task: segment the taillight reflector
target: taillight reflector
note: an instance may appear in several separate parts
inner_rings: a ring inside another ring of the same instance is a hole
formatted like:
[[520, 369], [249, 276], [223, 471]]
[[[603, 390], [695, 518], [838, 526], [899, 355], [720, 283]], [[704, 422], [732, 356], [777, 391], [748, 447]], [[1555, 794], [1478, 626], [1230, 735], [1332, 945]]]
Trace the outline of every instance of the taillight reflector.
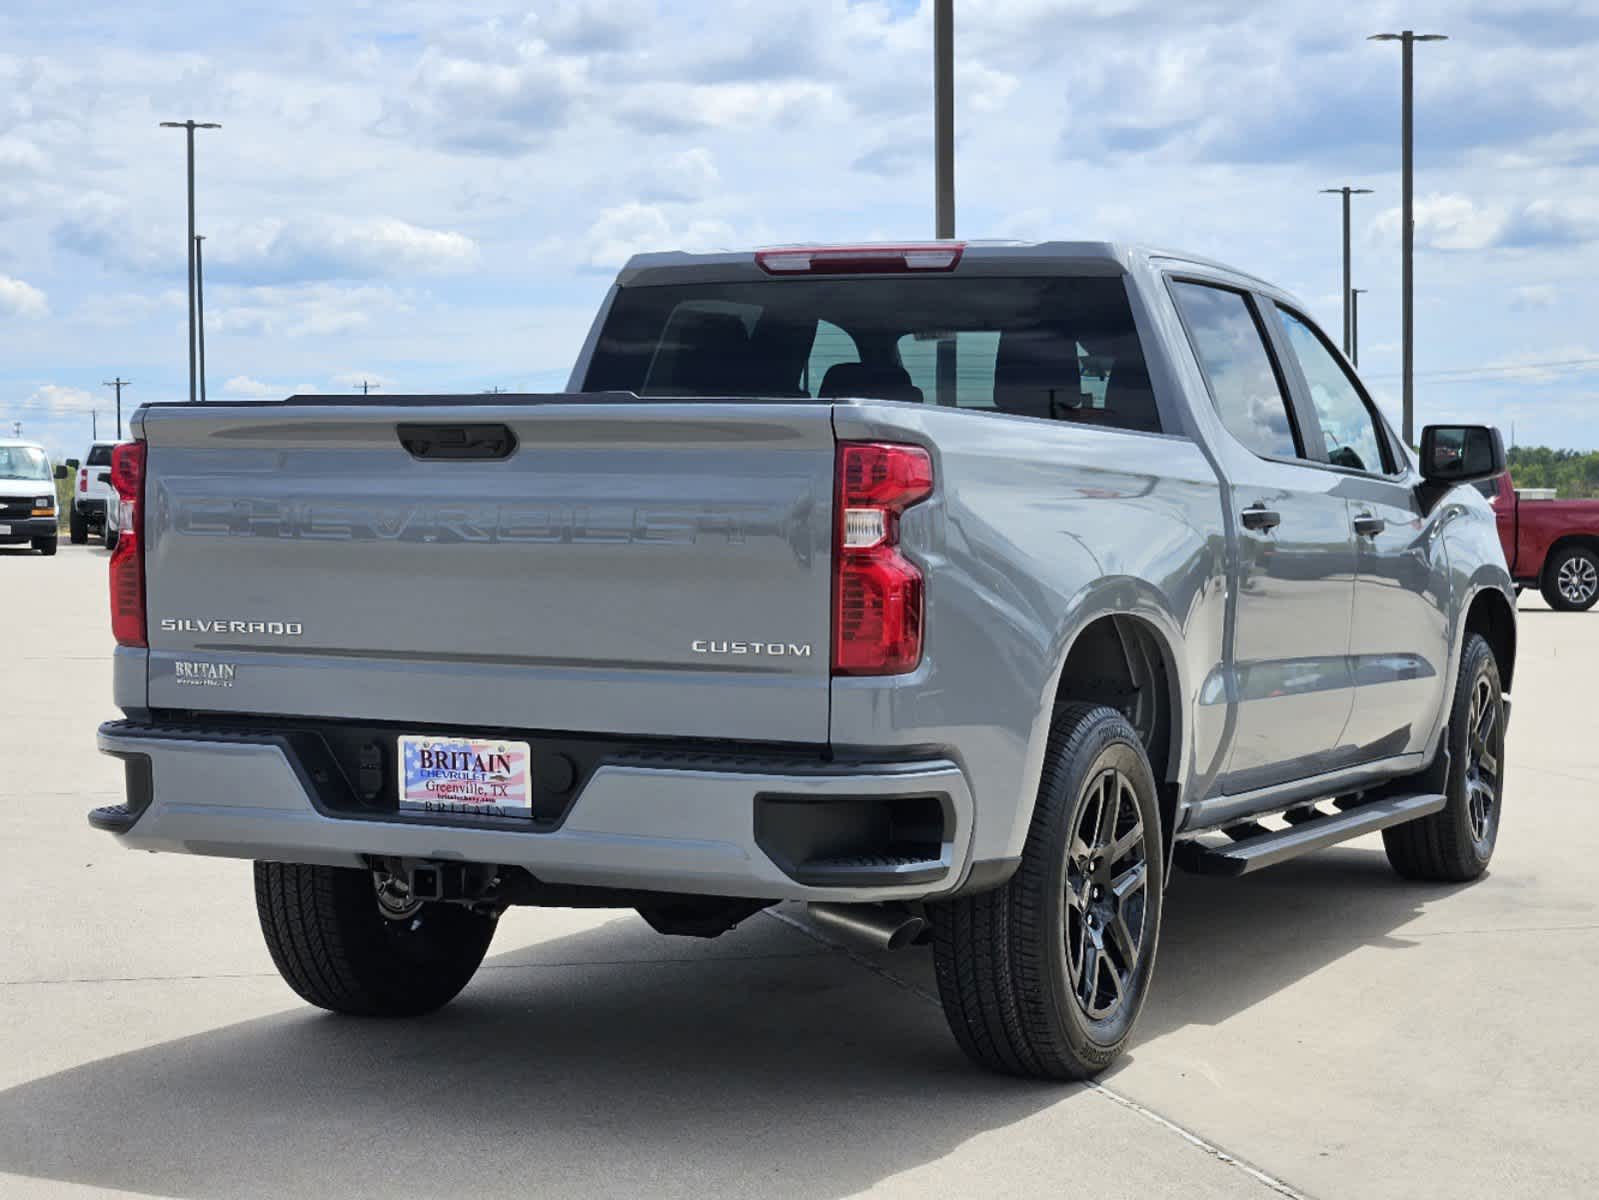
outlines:
[[120, 645], [142, 647], [147, 645], [143, 543], [143, 492], [147, 445], [143, 440], [119, 444], [112, 452], [111, 481], [124, 510], [117, 542], [109, 564], [111, 619], [113, 634]]
[[847, 246], [770, 248], [756, 251], [755, 262], [769, 274], [864, 274], [953, 271], [960, 261], [965, 247], [961, 242], [936, 242], [930, 243], [886, 246]]
[[931, 456], [921, 447], [884, 443], [842, 443], [838, 446], [832, 672], [836, 675], [884, 675], [913, 671], [921, 660], [924, 598], [923, 573], [898, 551], [899, 516], [907, 508], [927, 498], [933, 489]]

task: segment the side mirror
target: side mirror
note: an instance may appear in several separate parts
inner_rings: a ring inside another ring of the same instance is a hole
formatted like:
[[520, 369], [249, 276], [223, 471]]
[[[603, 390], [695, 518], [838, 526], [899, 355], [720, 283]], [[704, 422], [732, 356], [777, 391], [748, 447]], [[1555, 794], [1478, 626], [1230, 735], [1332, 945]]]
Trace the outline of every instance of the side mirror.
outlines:
[[54, 467], [53, 478], [57, 480], [68, 479], [69, 473], [67, 466], [58, 464]]
[[1507, 470], [1506, 454], [1499, 430], [1493, 426], [1470, 425], [1430, 425], [1423, 429], [1420, 446], [1420, 467], [1423, 478], [1428, 484], [1444, 488], [1494, 478]]
[[103, 484], [112, 485], [112, 476], [110, 471], [103, 471], [98, 474], [98, 481]]
[[70, 470], [75, 470], [79, 468], [81, 464], [80, 460], [71, 458], [65, 460], [65, 466]]

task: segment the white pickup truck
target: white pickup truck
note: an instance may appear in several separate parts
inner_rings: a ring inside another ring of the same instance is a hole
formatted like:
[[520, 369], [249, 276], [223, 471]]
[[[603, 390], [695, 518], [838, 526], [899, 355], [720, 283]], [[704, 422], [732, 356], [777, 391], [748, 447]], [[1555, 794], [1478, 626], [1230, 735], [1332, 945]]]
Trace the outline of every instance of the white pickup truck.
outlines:
[[86, 544], [91, 533], [101, 537], [107, 549], [113, 549], [117, 542], [120, 511], [120, 501], [110, 482], [111, 459], [113, 450], [120, 442], [113, 440], [94, 440], [78, 465], [74, 482], [72, 507], [69, 517], [69, 537], [73, 544]]

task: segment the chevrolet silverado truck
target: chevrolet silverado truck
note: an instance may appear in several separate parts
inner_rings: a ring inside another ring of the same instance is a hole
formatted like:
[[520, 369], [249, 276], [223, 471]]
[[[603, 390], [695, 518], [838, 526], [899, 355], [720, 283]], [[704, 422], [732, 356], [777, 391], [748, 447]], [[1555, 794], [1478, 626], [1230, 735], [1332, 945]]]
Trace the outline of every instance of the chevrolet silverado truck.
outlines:
[[111, 469], [128, 518], [109, 568], [118, 720], [100, 727], [99, 747], [125, 763], [126, 802], [89, 815], [128, 847], [252, 859], [260, 925], [281, 975], [308, 1002], [341, 1013], [400, 1017], [438, 1009], [467, 985], [510, 905], [633, 908], [659, 932], [713, 937], [777, 901], [808, 901], [817, 920], [888, 946], [928, 940], [953, 1036], [974, 1061], [1003, 1072], [1058, 1079], [1093, 1075], [1122, 1052], [1149, 989], [1171, 868], [1233, 876], [1379, 830], [1400, 876], [1466, 882], [1485, 871], [1499, 831], [1516, 633], [1513, 590], [1488, 503], [1471, 485], [1505, 469], [1498, 432], [1483, 426], [1429, 426], [1416, 461], [1302, 304], [1261, 280], [1207, 261], [1098, 243], [936, 244], [641, 255], [620, 272], [561, 395], [332, 397], [141, 407]]
[[1495, 512], [1505, 558], [1517, 587], [1537, 587], [1550, 607], [1558, 611], [1586, 611], [1599, 601], [1599, 499], [1529, 499], [1516, 490], [1508, 473], [1475, 485], [1489, 500]]

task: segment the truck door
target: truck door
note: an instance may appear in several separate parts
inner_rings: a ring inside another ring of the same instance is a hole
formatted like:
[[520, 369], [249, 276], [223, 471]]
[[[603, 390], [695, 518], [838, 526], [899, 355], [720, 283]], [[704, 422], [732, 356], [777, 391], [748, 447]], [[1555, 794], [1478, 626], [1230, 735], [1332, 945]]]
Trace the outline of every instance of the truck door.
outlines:
[[1231, 795], [1326, 771], [1349, 714], [1353, 694], [1348, 653], [1356, 552], [1348, 505], [1339, 490], [1341, 477], [1310, 462], [1284, 375], [1268, 342], [1258, 302], [1246, 293], [1207, 282], [1176, 281], [1172, 288], [1222, 426], [1212, 441], [1231, 485], [1231, 521], [1236, 522], [1238, 557], [1231, 656], [1222, 664], [1226, 695], [1200, 698], [1235, 705], [1233, 747], [1219, 787]]
[[1416, 488], [1419, 480], [1378, 417], [1370, 399], [1319, 329], [1302, 315], [1278, 304], [1273, 315], [1285, 344], [1290, 379], [1303, 400], [1307, 424], [1314, 423], [1327, 450], [1328, 470], [1341, 478], [1336, 490], [1349, 503], [1357, 554], [1350, 650], [1355, 702], [1336, 753], [1340, 765], [1370, 762], [1423, 749], [1447, 686], [1449, 578], [1435, 523], [1424, 518]]

